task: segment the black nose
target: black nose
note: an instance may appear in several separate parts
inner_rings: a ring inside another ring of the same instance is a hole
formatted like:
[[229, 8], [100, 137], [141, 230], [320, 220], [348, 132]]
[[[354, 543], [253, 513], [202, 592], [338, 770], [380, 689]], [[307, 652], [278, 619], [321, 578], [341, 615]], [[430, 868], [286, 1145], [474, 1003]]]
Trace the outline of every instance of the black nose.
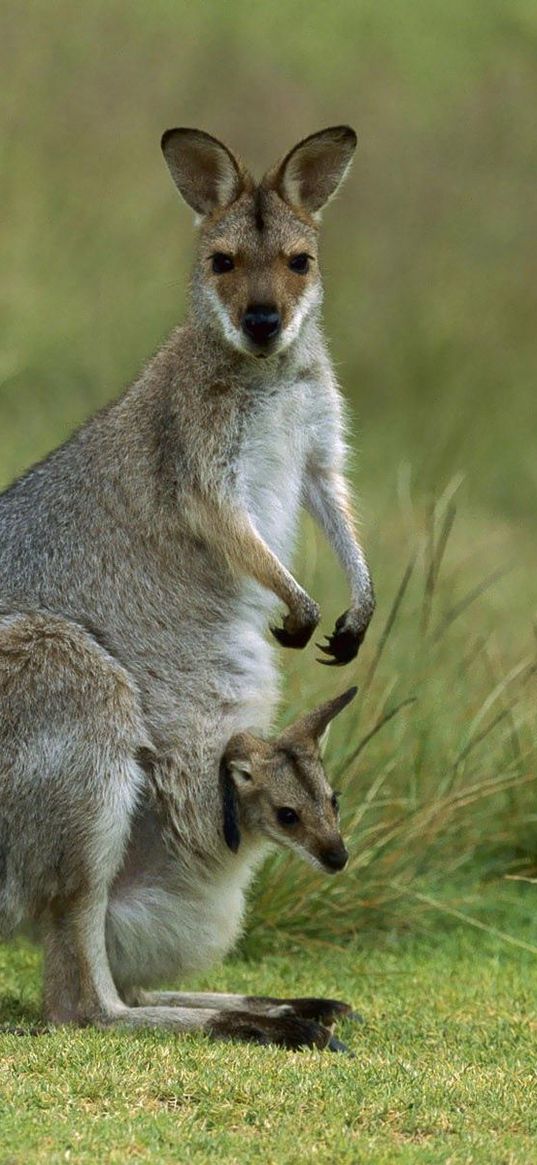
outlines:
[[280, 313], [272, 306], [255, 305], [248, 308], [243, 318], [242, 327], [246, 334], [259, 346], [265, 345], [279, 333], [281, 325]]
[[324, 851], [322, 858], [323, 863], [327, 869], [335, 872], [343, 869], [347, 863], [349, 855], [348, 852], [343, 845], [333, 849]]

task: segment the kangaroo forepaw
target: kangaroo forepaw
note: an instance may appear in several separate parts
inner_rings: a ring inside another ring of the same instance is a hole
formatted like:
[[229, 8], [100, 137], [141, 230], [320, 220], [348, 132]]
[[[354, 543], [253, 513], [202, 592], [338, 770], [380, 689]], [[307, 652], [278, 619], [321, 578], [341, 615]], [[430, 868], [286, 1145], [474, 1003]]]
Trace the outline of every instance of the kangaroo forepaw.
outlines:
[[283, 618], [283, 627], [270, 627], [271, 632], [278, 642], [284, 647], [301, 649], [307, 645], [319, 621], [321, 610], [315, 605], [299, 623], [294, 615], [288, 614]]
[[325, 654], [334, 658], [317, 661], [328, 666], [342, 666], [348, 663], [357, 656], [360, 647], [364, 640], [369, 621], [364, 621], [363, 615], [358, 611], [351, 609], [338, 618], [332, 635], [326, 637], [327, 645], [317, 644], [318, 648]]
[[282, 627], [270, 627], [271, 633], [281, 646], [298, 649], [304, 648], [310, 640], [316, 625], [299, 628], [297, 631], [290, 631], [284, 626]]

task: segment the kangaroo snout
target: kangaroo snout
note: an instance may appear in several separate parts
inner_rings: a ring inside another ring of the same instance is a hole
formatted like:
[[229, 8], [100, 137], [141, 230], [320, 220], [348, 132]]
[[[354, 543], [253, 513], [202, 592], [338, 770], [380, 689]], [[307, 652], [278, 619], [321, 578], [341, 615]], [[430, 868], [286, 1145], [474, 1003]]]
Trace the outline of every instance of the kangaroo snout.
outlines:
[[246, 335], [259, 347], [264, 347], [279, 334], [281, 327], [281, 317], [275, 306], [269, 305], [252, 305], [247, 308], [242, 320], [242, 328]]
[[336, 873], [344, 868], [348, 862], [349, 854], [342, 842], [337, 846], [323, 851], [321, 855], [321, 860], [328, 872]]

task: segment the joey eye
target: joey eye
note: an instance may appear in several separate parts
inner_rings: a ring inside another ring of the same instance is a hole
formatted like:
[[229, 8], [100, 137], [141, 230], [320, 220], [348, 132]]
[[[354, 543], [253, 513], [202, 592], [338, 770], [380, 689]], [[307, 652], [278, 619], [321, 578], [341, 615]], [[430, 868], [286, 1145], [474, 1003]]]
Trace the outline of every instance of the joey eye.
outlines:
[[306, 253], [300, 253], [289, 258], [288, 265], [289, 269], [298, 274], [304, 275], [309, 271], [310, 261], [310, 256]]
[[235, 264], [233, 259], [230, 255], [220, 252], [216, 252], [212, 257], [212, 269], [215, 274], [223, 274], [234, 269]]
[[284, 826], [290, 827], [298, 823], [299, 817], [297, 813], [290, 807], [283, 807], [278, 809], [276, 815], [279, 823]]

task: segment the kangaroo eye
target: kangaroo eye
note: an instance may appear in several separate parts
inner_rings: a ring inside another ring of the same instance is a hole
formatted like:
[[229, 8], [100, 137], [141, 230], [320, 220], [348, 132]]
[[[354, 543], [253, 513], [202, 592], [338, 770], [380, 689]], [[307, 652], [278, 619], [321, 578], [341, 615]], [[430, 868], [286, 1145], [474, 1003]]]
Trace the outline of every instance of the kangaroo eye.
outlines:
[[288, 827], [297, 824], [299, 820], [298, 814], [290, 807], [283, 807], [277, 810], [277, 819], [280, 824]]
[[290, 258], [288, 263], [289, 269], [298, 274], [304, 275], [308, 272], [310, 264], [310, 258], [308, 254], [304, 253], [300, 253]]
[[331, 799], [331, 804], [335, 812], [339, 809], [339, 793], [333, 791]]
[[212, 269], [215, 274], [222, 274], [230, 271], [234, 269], [234, 261], [231, 256], [217, 251], [212, 257]]

